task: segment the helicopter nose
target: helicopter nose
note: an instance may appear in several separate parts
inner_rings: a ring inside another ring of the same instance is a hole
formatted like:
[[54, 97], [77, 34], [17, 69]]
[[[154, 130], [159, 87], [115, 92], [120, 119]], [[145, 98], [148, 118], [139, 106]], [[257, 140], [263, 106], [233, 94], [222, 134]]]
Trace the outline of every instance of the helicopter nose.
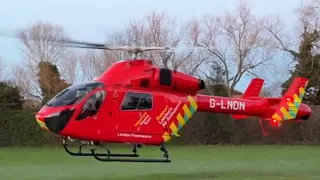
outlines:
[[54, 133], [57, 134], [58, 134], [66, 127], [72, 116], [75, 110], [73, 109], [67, 109], [59, 112], [57, 112], [50, 114], [37, 114], [36, 117], [37, 122], [42, 129], [49, 130]]
[[44, 122], [42, 117], [38, 114], [35, 116], [37, 124], [44, 130], [48, 130], [48, 129], [45, 123]]

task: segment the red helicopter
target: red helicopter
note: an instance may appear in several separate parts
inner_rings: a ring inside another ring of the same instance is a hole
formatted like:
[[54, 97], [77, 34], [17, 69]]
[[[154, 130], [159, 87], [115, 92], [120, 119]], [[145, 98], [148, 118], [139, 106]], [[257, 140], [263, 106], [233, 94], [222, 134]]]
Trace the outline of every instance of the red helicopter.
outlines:
[[[134, 46], [108, 47], [103, 44], [99, 44], [71, 41], [63, 41], [59, 45], [70, 47], [86, 48], [108, 50], [123, 50], [135, 55], [132, 59], [124, 60], [114, 63], [98, 77], [92, 81], [70, 86], [59, 93], [47, 103], [36, 115], [36, 121], [42, 128], [59, 136], [63, 141], [63, 146], [70, 155], [77, 156], [92, 156], [100, 161], [115, 162], [171, 162], [165, 144], [174, 136], [179, 136], [179, 131], [197, 111], [230, 114], [236, 119], [254, 116], [277, 123], [287, 120], [308, 120], [312, 110], [305, 104], [301, 103], [308, 80], [302, 77], [296, 77], [283, 97], [279, 98], [263, 98], [258, 96], [264, 81], [258, 78], [252, 80], [241, 98], [234, 98], [204, 95], [197, 93], [206, 87], [204, 81], [184, 73], [164, 68], [157, 67], [148, 59], [136, 58], [137, 54], [146, 51], [163, 51], [172, 49], [164, 47], [142, 47]], [[163, 158], [155, 159], [143, 159], [131, 157], [139, 157], [136, 150], [143, 145], [160, 146], [160, 150], [164, 153]], [[109, 149], [101, 145], [104, 143], [127, 143], [133, 145], [132, 153], [126, 154], [112, 154]], [[71, 152], [67, 147], [67, 140], [75, 139], [83, 141], [79, 148], [79, 152]], [[95, 149], [90, 149], [91, 153], [83, 153], [81, 149], [83, 145], [100, 146], [106, 149], [106, 153], [96, 153]]]

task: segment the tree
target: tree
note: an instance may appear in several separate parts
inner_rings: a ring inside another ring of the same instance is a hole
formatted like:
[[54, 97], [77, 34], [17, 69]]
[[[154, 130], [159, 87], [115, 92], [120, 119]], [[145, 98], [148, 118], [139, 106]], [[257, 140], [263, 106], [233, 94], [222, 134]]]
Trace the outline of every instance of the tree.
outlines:
[[[68, 51], [65, 47], [57, 45], [57, 42], [63, 40], [67, 38], [66, 34], [61, 26], [52, 24], [47, 22], [43, 22], [39, 21], [27, 27], [21, 31], [19, 35], [19, 40], [23, 43], [22, 53], [24, 60], [23, 62], [12, 69], [12, 74], [14, 77], [15, 84], [19, 86], [25, 98], [30, 99], [33, 103], [36, 99], [39, 102], [43, 102], [44, 100], [42, 89], [39, 86], [38, 78], [37, 74], [40, 62], [46, 62], [51, 64], [63, 70], [61, 74], [66, 75], [70, 83], [75, 80], [75, 69], [76, 59], [72, 51]], [[38, 107], [34, 107], [35, 109]]]
[[320, 63], [319, 44], [320, 40], [319, 31], [320, 30], [318, 26], [320, 17], [319, 13], [315, 6], [318, 2], [314, 1], [309, 4], [298, 9], [298, 26], [297, 28], [299, 37], [297, 42], [298, 46], [294, 47], [294, 42], [286, 41], [285, 36], [281, 35], [282, 29], [281, 22], [278, 18], [277, 22], [277, 26], [272, 28], [268, 28], [269, 32], [273, 35], [278, 42], [278, 48], [288, 53], [292, 57], [292, 61], [294, 64], [293, 68], [289, 71], [290, 75], [288, 79], [282, 84], [282, 94], [286, 91], [295, 76], [300, 76], [305, 77], [309, 79], [309, 81], [303, 101], [304, 103], [319, 105], [320, 103], [320, 78], [319, 80], [320, 72]]
[[39, 65], [39, 71], [37, 75], [39, 79], [38, 78], [39, 85], [41, 89], [43, 100], [42, 99], [42, 104], [44, 104], [54, 96], [61, 91], [71, 85], [65, 82], [65, 80], [61, 79], [60, 74], [57, 67], [49, 62], [47, 61], [40, 61], [38, 67]]
[[58, 25], [54, 25], [50, 23], [40, 21], [27, 27], [20, 32], [19, 37], [25, 48], [22, 50], [24, 58], [27, 60], [27, 64], [32, 67], [36, 68], [39, 62], [43, 61], [47, 61], [55, 65], [62, 59], [63, 59], [66, 51], [66, 47], [61, 46], [57, 45], [57, 42], [66, 39], [65, 33], [62, 27]]
[[[147, 58], [153, 61], [154, 64], [159, 67], [163, 67], [183, 71], [189, 74], [195, 74], [196, 69], [200, 66], [205, 59], [198, 55], [194, 48], [186, 46], [187, 34], [186, 24], [178, 23], [176, 19], [164, 11], [154, 11], [147, 14], [140, 19], [134, 20], [130, 20], [123, 30], [117, 32], [109, 36], [107, 40], [107, 45], [121, 45], [119, 46], [128, 45], [155, 46], [161, 46], [172, 47], [178, 49], [174, 52], [146, 52], [142, 54], [141, 58]], [[113, 51], [111, 52], [107, 52], [111, 61], [115, 61], [128, 58], [128, 53]], [[183, 47], [183, 51], [179, 51], [179, 47]]]
[[20, 109], [22, 108], [23, 104], [23, 98], [20, 93], [19, 89], [12, 84], [11, 82], [7, 82], [1, 81], [0, 84], [0, 103], [1, 105], [9, 108]]
[[[67, 51], [65, 54], [64, 59], [61, 59], [57, 65], [57, 66], [60, 71], [61, 77], [63, 77], [66, 81], [67, 82], [71, 84], [77, 83], [79, 79], [77, 77], [79, 72], [80, 73], [81, 73], [77, 68], [79, 57], [77, 53], [72, 51]], [[81, 78], [80, 81], [82, 80]]]
[[89, 81], [101, 75], [106, 69], [112, 65], [112, 63], [116, 62], [115, 58], [110, 52], [104, 51], [99, 50], [98, 52], [94, 50], [89, 50], [85, 52], [85, 54], [80, 56], [79, 59], [80, 66], [82, 74], [82, 79], [85, 80]]
[[259, 19], [252, 14], [247, 4], [242, 2], [232, 13], [228, 12], [226, 15], [220, 16], [210, 16], [208, 15], [199, 20], [192, 20], [189, 24], [189, 28], [190, 44], [199, 48], [202, 48], [208, 51], [211, 61], [216, 61], [221, 64], [225, 73], [225, 78], [229, 91], [229, 96], [233, 95], [234, 88], [244, 75], [259, 76], [258, 74], [259, 68], [264, 68], [268, 66], [267, 70], [271, 71], [272, 70], [270, 61], [272, 60], [276, 53], [273, 47], [274, 42], [265, 29], [267, 22], [264, 18]]
[[5, 68], [5, 64], [2, 58], [0, 56], [0, 78], [2, 78], [4, 73]]
[[273, 82], [269, 84], [264, 85], [261, 90], [259, 96], [262, 97], [280, 97], [281, 93], [281, 82], [273, 81], [275, 82]]
[[320, 74], [320, 54], [312, 54], [313, 44], [315, 41], [319, 41], [319, 33], [316, 29], [313, 33], [306, 32], [302, 35], [303, 39], [300, 44], [299, 51], [294, 55], [297, 59], [293, 70], [290, 71], [291, 77], [281, 85], [283, 94], [287, 89], [291, 83], [294, 77], [299, 76], [308, 78], [309, 82], [307, 87], [305, 96], [303, 100], [304, 103], [319, 105], [320, 103], [320, 82], [319, 78]]
[[225, 78], [226, 72], [221, 64], [215, 61], [213, 61], [211, 65], [209, 63], [210, 67], [209, 75], [206, 74], [208, 73], [204, 73], [206, 77], [206, 82], [209, 84], [224, 84], [226, 83], [226, 79]]

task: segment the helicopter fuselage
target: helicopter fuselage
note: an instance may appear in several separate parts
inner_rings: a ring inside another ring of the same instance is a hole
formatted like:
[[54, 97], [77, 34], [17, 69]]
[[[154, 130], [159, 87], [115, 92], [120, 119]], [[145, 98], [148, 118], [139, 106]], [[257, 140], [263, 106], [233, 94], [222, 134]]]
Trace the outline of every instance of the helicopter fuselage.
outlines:
[[[119, 62], [114, 64], [109, 68], [99, 77], [93, 81], [71, 86], [59, 93], [52, 99], [40, 110], [36, 116], [37, 121], [41, 127], [64, 138], [80, 139], [86, 141], [101, 142], [158, 145], [163, 142], [167, 142], [173, 136], [178, 136], [179, 131], [197, 111], [220, 113], [248, 116], [258, 116], [262, 118], [271, 118], [282, 102], [283, 98], [262, 98], [258, 97], [244, 98], [232, 98], [213, 96], [199, 95], [198, 91], [205, 88], [204, 82], [198, 78], [163, 68], [157, 68], [148, 60], [129, 60]], [[307, 105], [301, 104], [298, 109], [294, 119], [308, 120], [311, 110]]]
[[[164, 140], [164, 134], [169, 123], [176, 118], [178, 113], [184, 115], [183, 108], [189, 108], [190, 103], [187, 97], [179, 94], [174, 94], [163, 92], [152, 92], [135, 89], [126, 89], [122, 87], [107, 87], [104, 89], [96, 90], [89, 94], [81, 101], [77, 104], [63, 107], [55, 107], [45, 106], [38, 113], [37, 118], [41, 120], [46, 124], [46, 128], [55, 133], [61, 136], [90, 141], [118, 143], [154, 144], [156, 145]], [[99, 108], [80, 117], [81, 113], [85, 114], [84, 109], [84, 104], [88, 101], [89, 97], [100, 91], [105, 91], [105, 96]], [[60, 112], [61, 117], [46, 117], [50, 114], [54, 114]], [[189, 110], [191, 116], [196, 110]], [[184, 121], [189, 120], [184, 118]]]
[[[166, 68], [158, 68], [153, 65], [152, 61], [142, 59], [140, 60], [132, 60], [122, 61], [115, 63], [104, 72], [101, 76], [90, 82], [71, 86], [61, 92], [51, 100], [40, 110], [36, 116], [38, 123], [43, 127], [60, 136], [91, 141], [123, 143], [128, 142], [132, 143], [157, 144], [171, 137], [168, 134], [173, 119], [176, 119], [177, 113], [182, 113], [182, 117], [186, 122], [197, 109], [190, 105], [190, 101], [195, 105], [195, 96], [198, 91], [204, 88], [204, 82], [197, 78], [178, 72], [169, 70]], [[186, 117], [183, 116], [185, 108], [189, 108]], [[181, 129], [176, 124], [176, 130]]]

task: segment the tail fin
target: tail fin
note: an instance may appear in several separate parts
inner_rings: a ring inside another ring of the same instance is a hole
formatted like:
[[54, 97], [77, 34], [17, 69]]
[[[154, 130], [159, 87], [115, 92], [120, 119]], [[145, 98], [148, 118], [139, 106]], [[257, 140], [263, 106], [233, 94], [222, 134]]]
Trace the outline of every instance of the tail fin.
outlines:
[[242, 97], [242, 98], [251, 97], [258, 97], [262, 88], [264, 81], [264, 80], [259, 78], [255, 78], [251, 80], [251, 81], [247, 87]]
[[300, 77], [295, 77], [288, 89], [285, 93], [282, 99], [281, 103], [275, 112], [272, 116], [272, 119], [278, 121], [288, 120], [293, 119], [296, 117], [298, 110], [302, 101], [302, 99], [305, 93], [305, 89], [308, 83], [308, 79]]
[[[258, 97], [262, 88], [264, 81], [263, 79], [257, 78], [253, 78], [250, 82], [245, 91], [242, 97], [243, 98], [254, 97]], [[235, 114], [231, 115], [233, 119], [243, 119], [249, 117], [245, 115], [233, 115]]]

